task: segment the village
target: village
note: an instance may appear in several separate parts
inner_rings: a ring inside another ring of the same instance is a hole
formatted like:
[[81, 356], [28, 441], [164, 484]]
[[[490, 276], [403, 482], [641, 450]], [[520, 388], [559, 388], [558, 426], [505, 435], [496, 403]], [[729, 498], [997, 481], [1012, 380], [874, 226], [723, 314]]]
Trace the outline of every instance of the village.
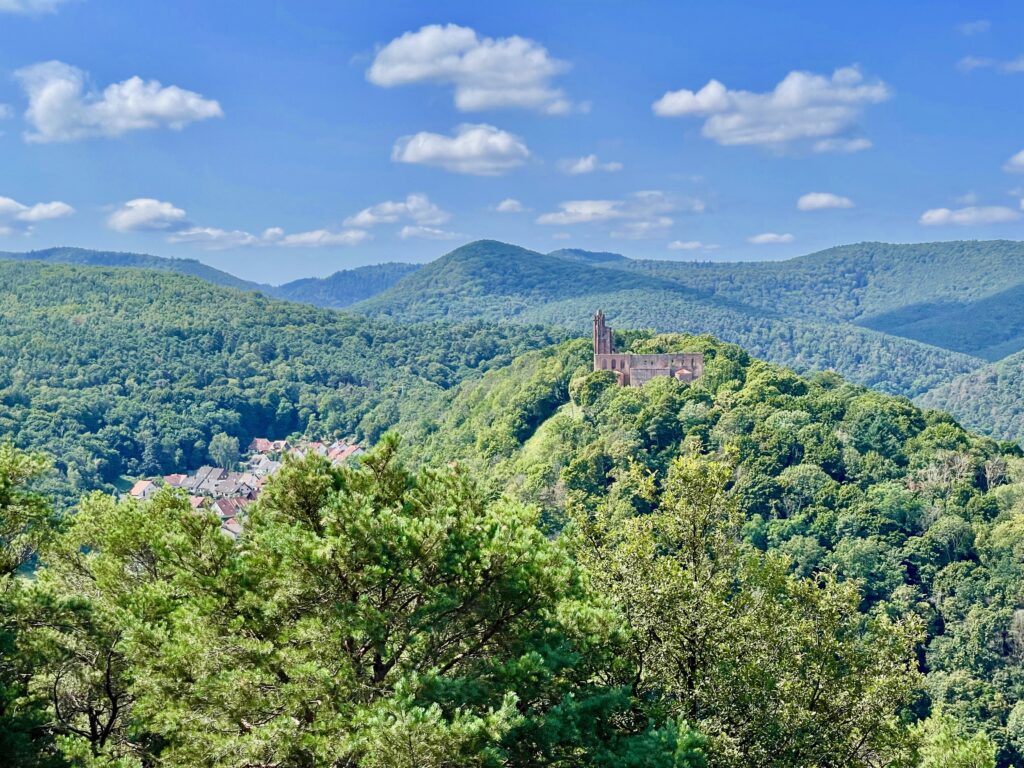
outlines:
[[148, 500], [165, 488], [177, 489], [187, 493], [190, 504], [195, 511], [205, 510], [217, 515], [221, 522], [221, 531], [235, 540], [240, 536], [246, 515], [246, 508], [258, 499], [260, 493], [267, 480], [277, 472], [288, 459], [301, 459], [312, 453], [322, 456], [336, 467], [351, 461], [366, 451], [357, 443], [340, 440], [329, 444], [316, 440], [301, 440], [294, 442], [256, 438], [249, 444], [247, 454], [239, 461], [238, 469], [205, 465], [192, 472], [171, 474], [138, 480], [127, 493], [128, 497], [138, 500]]

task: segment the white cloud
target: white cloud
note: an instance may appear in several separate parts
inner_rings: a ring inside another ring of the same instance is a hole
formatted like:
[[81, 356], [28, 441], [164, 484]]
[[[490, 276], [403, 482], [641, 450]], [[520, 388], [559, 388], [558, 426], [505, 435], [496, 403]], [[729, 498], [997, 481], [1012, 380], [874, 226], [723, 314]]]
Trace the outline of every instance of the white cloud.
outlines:
[[320, 247], [353, 245], [363, 242], [372, 236], [363, 229], [345, 229], [336, 231], [323, 229], [288, 234], [280, 227], [266, 228], [260, 236], [246, 231], [196, 225], [190, 221], [185, 211], [169, 202], [148, 198], [138, 198], [125, 203], [114, 211], [107, 219], [107, 227], [120, 232], [163, 232], [168, 242], [194, 244], [213, 250], [220, 250], [251, 246]]
[[455, 87], [455, 105], [460, 111], [469, 112], [500, 108], [525, 108], [551, 114], [564, 114], [574, 108], [561, 89], [552, 86], [551, 79], [569, 68], [567, 64], [552, 58], [544, 47], [534, 41], [517, 36], [498, 38], [479, 37], [473, 29], [452, 24], [425, 26], [414, 32], [410, 31], [391, 41], [378, 52], [366, 75], [370, 82], [385, 88], [420, 83], [449, 84]]
[[75, 209], [66, 203], [59, 201], [54, 201], [27, 205], [8, 197], [0, 197], [0, 235], [9, 236], [20, 233], [27, 233], [32, 231], [32, 225], [42, 222], [66, 217], [75, 213]]
[[789, 233], [779, 233], [768, 232], [748, 237], [748, 242], [755, 244], [780, 244], [793, 242], [794, 236]]
[[188, 227], [168, 233], [168, 242], [196, 244], [212, 250], [223, 250], [251, 246], [275, 246], [305, 248], [348, 246], [359, 244], [373, 237], [364, 230], [343, 230], [335, 231], [322, 229], [286, 234], [282, 228], [276, 227], [267, 228], [260, 236], [241, 230], [229, 230], [213, 227]]
[[406, 225], [400, 230], [399, 237], [403, 239], [408, 239], [412, 238], [434, 240], [450, 240], [462, 238], [464, 236], [458, 233], [446, 231], [438, 228], [421, 226]]
[[197, 244], [215, 251], [259, 244], [260, 238], [247, 232], [239, 230], [229, 230], [213, 227], [189, 227], [169, 232], [167, 242]]
[[1021, 219], [1021, 213], [1005, 206], [970, 206], [958, 209], [940, 208], [925, 211], [919, 219], [919, 223], [930, 226], [941, 225], [960, 225], [965, 226], [1003, 223], [1015, 221]]
[[537, 223], [545, 225], [567, 225], [606, 221], [623, 216], [621, 201], [609, 200], [576, 200], [559, 203], [559, 211], [542, 214], [537, 219]]
[[57, 201], [46, 203], [39, 203], [32, 206], [28, 207], [17, 216], [19, 220], [32, 223], [61, 218], [71, 215], [75, 212], [73, 207], [65, 203]]
[[559, 161], [558, 166], [561, 171], [570, 175], [579, 175], [592, 173], [596, 171], [615, 172], [622, 170], [623, 164], [619, 162], [600, 162], [598, 158], [594, 153], [583, 157], [572, 159], [566, 159]]
[[163, 127], [180, 130], [190, 123], [224, 115], [219, 103], [175, 86], [164, 87], [156, 80], [144, 81], [137, 76], [109, 85], [100, 93], [88, 88], [86, 74], [81, 70], [58, 61], [50, 61], [19, 70], [14, 74], [28, 96], [29, 105], [24, 117], [34, 130], [25, 134], [26, 140], [39, 143], [69, 141], [95, 136], [118, 137], [130, 131]]
[[521, 165], [531, 156], [524, 142], [517, 136], [487, 124], [465, 124], [458, 126], [453, 137], [426, 131], [400, 138], [393, 147], [392, 160], [398, 162], [436, 166], [452, 172], [487, 176], [500, 175]]
[[1019, 56], [1013, 59], [1000, 61], [992, 58], [968, 55], [960, 59], [957, 64], [957, 68], [961, 71], [967, 73], [980, 69], [986, 69], [991, 68], [1003, 74], [1018, 74], [1024, 72], [1024, 56]]
[[[710, 80], [700, 91], [682, 90], [668, 92], [651, 106], [656, 115], [667, 117], [697, 116], [705, 118], [701, 134], [723, 145], [764, 145], [778, 148], [802, 140], [818, 140], [814, 151], [849, 151], [853, 148], [862, 149], [864, 145], [851, 145], [847, 134], [854, 129], [866, 106], [884, 101], [890, 97], [889, 87], [879, 79], [867, 83], [857, 67], [835, 69], [830, 77], [803, 71], [792, 71], [769, 92], [763, 93], [728, 89], [718, 80]], [[833, 146], [821, 140], [845, 139], [848, 143]]]
[[0, 120], [8, 119], [13, 116], [13, 111], [11, 107], [6, 104], [0, 103]]
[[961, 58], [957, 63], [957, 69], [963, 72], [971, 72], [977, 69], [992, 67], [996, 64], [995, 60], [990, 58], [969, 55]]
[[689, 251], [712, 250], [719, 248], [718, 244], [706, 244], [700, 241], [692, 240], [688, 241], [677, 240], [670, 242], [667, 246], [669, 250], [678, 251]]
[[450, 214], [431, 202], [425, 194], [415, 193], [407, 196], [404, 201], [387, 201], [368, 207], [344, 220], [344, 226], [367, 228], [386, 223], [396, 223], [404, 218], [422, 225], [441, 225], [450, 219]]
[[495, 206], [495, 211], [502, 213], [520, 213], [526, 210], [519, 200], [512, 198], [506, 198]]
[[812, 145], [812, 150], [816, 153], [833, 153], [849, 154], [868, 149], [872, 147], [873, 143], [868, 139], [862, 137], [845, 139], [841, 138], [823, 139], [816, 142]]
[[1004, 171], [1012, 173], [1024, 173], [1024, 150], [1021, 150], [1009, 159], [1003, 166]]
[[364, 230], [356, 229], [347, 229], [336, 231], [321, 229], [289, 234], [284, 234], [280, 228], [275, 228], [264, 232], [263, 237], [264, 241], [289, 247], [319, 247], [356, 245], [372, 238], [371, 234]]
[[678, 199], [656, 189], [634, 193], [624, 200], [595, 199], [566, 201], [559, 204], [558, 210], [540, 215], [536, 220], [539, 224], [560, 226], [569, 225], [613, 222], [618, 228], [611, 233], [614, 237], [639, 238], [660, 235], [675, 222], [668, 214], [676, 212], [701, 213], [705, 208], [703, 201], [693, 198]]
[[797, 209], [801, 211], [812, 211], [826, 209], [846, 209], [855, 207], [853, 201], [849, 198], [831, 193], [821, 192], [812, 192], [801, 196], [797, 202]]
[[150, 198], [138, 198], [126, 202], [109, 216], [107, 222], [109, 228], [119, 232], [142, 231], [157, 231], [184, 228], [188, 227], [186, 212], [170, 203]]
[[968, 36], [986, 32], [990, 29], [990, 21], [985, 19], [975, 20], [976, 21], [965, 22], [958, 25], [957, 28], [960, 33]]
[[8, 13], [22, 15], [37, 15], [50, 13], [54, 13], [66, 0], [0, 0], [0, 13]]

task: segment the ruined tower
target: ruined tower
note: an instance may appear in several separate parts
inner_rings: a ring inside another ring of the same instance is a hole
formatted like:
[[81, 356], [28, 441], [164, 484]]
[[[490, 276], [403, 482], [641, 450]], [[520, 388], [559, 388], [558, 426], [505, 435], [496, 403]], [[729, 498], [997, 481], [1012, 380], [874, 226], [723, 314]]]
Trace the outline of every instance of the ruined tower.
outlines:
[[639, 387], [655, 377], [670, 377], [682, 382], [693, 382], [703, 375], [704, 366], [703, 353], [685, 353], [687, 352], [642, 354], [615, 352], [612, 328], [607, 327], [603, 310], [598, 310], [593, 317], [594, 371], [608, 371], [614, 374], [619, 385]]
[[612, 331], [606, 324], [603, 310], [598, 310], [593, 317], [593, 334], [594, 356], [614, 353], [614, 345]]

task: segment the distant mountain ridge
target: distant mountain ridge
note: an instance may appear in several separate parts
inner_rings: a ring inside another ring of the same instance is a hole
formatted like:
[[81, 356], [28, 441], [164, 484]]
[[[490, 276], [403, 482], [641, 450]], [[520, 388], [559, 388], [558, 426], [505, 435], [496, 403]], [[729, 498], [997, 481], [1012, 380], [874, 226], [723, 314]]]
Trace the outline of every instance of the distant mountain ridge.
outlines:
[[383, 293], [352, 307], [353, 311], [412, 322], [433, 321], [465, 322], [475, 320], [552, 324], [586, 333], [593, 309], [604, 307], [612, 323], [624, 327], [709, 334], [745, 346], [758, 356], [803, 370], [832, 368], [858, 382], [887, 392], [912, 396], [985, 364], [981, 358], [841, 322], [788, 316], [770, 308], [741, 302], [742, 292], [722, 296], [701, 283], [689, 284], [671, 272], [645, 268], [653, 262], [622, 261], [622, 267], [566, 260], [505, 243], [485, 240], [467, 244], [428, 264]]
[[614, 325], [670, 332], [707, 333], [743, 345], [759, 356], [804, 371], [831, 367], [857, 382], [948, 409], [975, 429], [1024, 439], [1024, 408], [1017, 383], [1024, 383], [1024, 243], [1004, 240], [897, 244], [870, 242], [839, 246], [781, 262], [690, 262], [630, 259], [620, 254], [565, 247], [546, 254], [493, 240], [471, 242], [427, 264], [388, 263], [343, 270], [324, 278], [305, 278], [274, 287], [248, 281], [193, 260], [73, 248], [54, 248], [24, 253], [0, 253], [0, 259], [33, 260], [110, 267], [136, 267], [191, 275], [209, 282], [297, 302], [408, 322], [429, 321], [458, 322], [477, 321], [549, 324], [586, 333], [592, 310], [603, 306]]
[[46, 249], [23, 252], [0, 252], [0, 259], [23, 261], [37, 261], [91, 266], [143, 268], [194, 276], [216, 285], [238, 288], [244, 290], [267, 291], [269, 286], [246, 280], [209, 266], [195, 259], [180, 259], [128, 252], [104, 251], [72, 247], [55, 247]]

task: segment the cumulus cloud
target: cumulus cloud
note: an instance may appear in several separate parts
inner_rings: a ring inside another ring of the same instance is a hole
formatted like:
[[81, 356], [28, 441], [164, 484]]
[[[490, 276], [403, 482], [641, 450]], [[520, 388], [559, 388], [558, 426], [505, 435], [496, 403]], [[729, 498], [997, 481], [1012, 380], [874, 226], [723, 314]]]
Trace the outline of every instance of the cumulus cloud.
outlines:
[[326, 230], [322, 229], [288, 234], [280, 227], [269, 227], [259, 235], [242, 230], [232, 230], [209, 226], [200, 226], [189, 220], [186, 211], [168, 202], [150, 198], [139, 198], [125, 202], [109, 215], [107, 222], [108, 227], [119, 232], [160, 232], [165, 234], [168, 242], [193, 244], [213, 250], [221, 250], [251, 246], [318, 247], [355, 245], [370, 239], [371, 235], [363, 229]]
[[927, 210], [920, 216], [919, 223], [930, 226], [943, 225], [958, 225], [965, 226], [1004, 223], [1016, 221], [1021, 218], [1021, 213], [1005, 206], [968, 206], [960, 209], [939, 208]]
[[499, 202], [495, 208], [496, 211], [502, 213], [520, 213], [526, 210], [523, 205], [519, 200], [512, 198], [507, 198]]
[[473, 29], [453, 24], [435, 25], [404, 33], [380, 49], [366, 74], [368, 80], [377, 86], [390, 87], [422, 83], [453, 85], [455, 104], [460, 111], [469, 112], [501, 108], [523, 108], [551, 114], [565, 114], [574, 107], [562, 91], [551, 84], [552, 78], [568, 69], [568, 65], [551, 57], [547, 50], [537, 42], [517, 36], [502, 38], [480, 37]]
[[1005, 163], [1003, 167], [1006, 172], [1015, 173], [1024, 173], [1024, 150], [1022, 150], [1013, 156]]
[[426, 194], [414, 193], [408, 195], [404, 201], [387, 201], [368, 207], [345, 219], [344, 226], [367, 228], [388, 223], [396, 223], [404, 219], [423, 225], [441, 225], [450, 219], [450, 214], [431, 202]]
[[60, 5], [64, 4], [67, 0], [0, 0], [0, 13], [6, 13], [22, 15], [38, 15], [56, 12]]
[[71, 215], [76, 211], [73, 207], [61, 201], [44, 202], [28, 205], [22, 203], [9, 197], [0, 197], [0, 235], [7, 236], [32, 232], [32, 226], [40, 222], [63, 218]]
[[789, 233], [782, 233], [767, 232], [755, 235], [748, 238], [748, 242], [759, 245], [764, 244], [781, 244], [793, 242], [794, 236]]
[[400, 230], [399, 237], [403, 239], [451, 240], [461, 238], [464, 236], [455, 232], [446, 231], [438, 228], [412, 225], [406, 225]]
[[465, 124], [458, 126], [453, 137], [426, 131], [400, 138], [393, 147], [392, 160], [397, 162], [435, 166], [452, 172], [475, 175], [490, 176], [500, 175], [521, 165], [530, 157], [530, 152], [525, 143], [517, 136], [487, 124]]
[[186, 212], [170, 203], [151, 198], [137, 198], [126, 202], [109, 216], [107, 222], [109, 228], [119, 232], [168, 230], [188, 227]]
[[29, 105], [24, 117], [33, 130], [24, 134], [27, 141], [41, 143], [70, 141], [91, 137], [118, 137], [130, 131], [163, 127], [179, 130], [191, 123], [224, 115], [218, 101], [203, 98], [200, 94], [173, 86], [164, 86], [156, 80], [145, 81], [137, 76], [109, 85], [100, 93], [87, 87], [87, 76], [82, 70], [58, 61], [49, 61], [18, 70], [15, 75], [28, 97]]
[[660, 235], [675, 222], [669, 214], [677, 212], [701, 213], [705, 208], [703, 201], [695, 198], [677, 198], [657, 190], [648, 190], [634, 193], [622, 200], [597, 199], [565, 201], [559, 204], [558, 210], [540, 215], [536, 220], [538, 224], [559, 226], [611, 222], [617, 227], [611, 233], [614, 237], [641, 238]]
[[623, 164], [619, 162], [600, 162], [596, 154], [591, 154], [583, 157], [572, 159], [573, 158], [560, 160], [558, 166], [562, 172], [571, 175], [579, 175], [592, 173], [597, 171], [612, 172], [616, 172], [622, 170]]
[[700, 241], [694, 240], [685, 241], [681, 240], [676, 240], [671, 242], [667, 246], [669, 250], [678, 251], [691, 251], [714, 250], [720, 247], [716, 244], [706, 244]]
[[[866, 147], [849, 143], [856, 140], [847, 136], [855, 127], [867, 105], [879, 103], [890, 97], [890, 90], [882, 80], [867, 81], [857, 67], [843, 67], [835, 70], [830, 77], [803, 71], [792, 71], [769, 92], [763, 93], [729, 89], [718, 80], [711, 80], [698, 91], [684, 89], [668, 92], [652, 105], [654, 113], [663, 117], [682, 117], [693, 116], [705, 118], [701, 134], [723, 145], [759, 145], [779, 148], [797, 142], [808, 140], [817, 142], [813, 148], [817, 151], [853, 151]], [[847, 143], [828, 144], [826, 140], [843, 140]]]
[[849, 198], [831, 193], [821, 192], [812, 192], [801, 196], [797, 202], [797, 209], [801, 211], [811, 211], [827, 209], [846, 209], [855, 207], [853, 201]]

